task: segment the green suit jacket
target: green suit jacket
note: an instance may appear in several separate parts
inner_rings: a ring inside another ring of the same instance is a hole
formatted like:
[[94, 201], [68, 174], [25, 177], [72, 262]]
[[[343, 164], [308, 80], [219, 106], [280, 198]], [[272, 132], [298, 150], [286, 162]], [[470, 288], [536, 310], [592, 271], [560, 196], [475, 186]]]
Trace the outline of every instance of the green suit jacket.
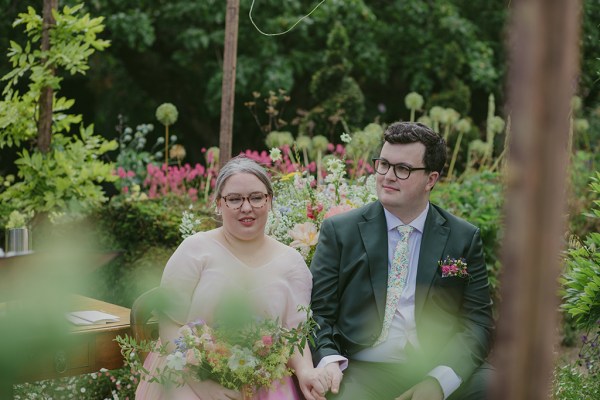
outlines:
[[[430, 203], [422, 237], [416, 282], [415, 305], [415, 318], [420, 348], [410, 353], [410, 363], [418, 363], [425, 372], [438, 365], [449, 366], [465, 381], [484, 360], [489, 352], [493, 321], [488, 280], [479, 229]], [[386, 221], [382, 204], [377, 201], [358, 209], [326, 219], [322, 224], [318, 244], [311, 263], [311, 271], [313, 275], [312, 310], [319, 326], [312, 351], [315, 364], [327, 355], [341, 355], [350, 359], [359, 351], [372, 346], [381, 333], [386, 301], [388, 265], [388, 246]], [[442, 277], [438, 262], [448, 257], [466, 260], [469, 278]]]

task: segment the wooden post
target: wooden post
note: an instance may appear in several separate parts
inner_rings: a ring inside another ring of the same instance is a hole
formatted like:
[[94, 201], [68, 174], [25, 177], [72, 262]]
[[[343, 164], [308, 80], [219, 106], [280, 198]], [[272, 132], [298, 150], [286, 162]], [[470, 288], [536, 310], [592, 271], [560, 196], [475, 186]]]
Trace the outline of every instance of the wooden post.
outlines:
[[220, 132], [220, 139], [219, 143], [220, 151], [220, 166], [224, 165], [231, 157], [232, 151], [232, 135], [235, 89], [237, 46], [239, 11], [239, 0], [227, 0], [227, 6], [224, 50], [223, 73]]
[[[42, 153], [46, 153], [50, 150], [53, 109], [53, 91], [52, 87], [47, 86], [42, 88], [39, 100], [39, 112], [38, 127], [37, 146]], [[44, 0], [43, 5], [43, 20], [41, 46], [41, 51], [49, 51], [51, 46], [50, 41], [50, 31], [56, 22], [52, 14], [52, 10], [58, 8], [58, 0]], [[51, 74], [54, 74], [54, 68], [50, 67]], [[41, 61], [46, 62], [45, 57]]]
[[505, 218], [506, 226], [503, 242], [500, 316], [493, 362], [498, 370], [490, 392], [490, 399], [532, 400], [549, 398], [554, 357], [553, 352], [557, 343], [558, 304], [557, 281], [561, 271], [561, 251], [564, 245], [567, 154], [569, 127], [570, 101], [575, 90], [579, 58], [580, 0], [553, 1], [535, 0], [522, 0], [514, 3], [508, 48], [511, 56], [509, 79], [509, 110], [512, 120], [512, 129], [506, 173], [507, 187]]

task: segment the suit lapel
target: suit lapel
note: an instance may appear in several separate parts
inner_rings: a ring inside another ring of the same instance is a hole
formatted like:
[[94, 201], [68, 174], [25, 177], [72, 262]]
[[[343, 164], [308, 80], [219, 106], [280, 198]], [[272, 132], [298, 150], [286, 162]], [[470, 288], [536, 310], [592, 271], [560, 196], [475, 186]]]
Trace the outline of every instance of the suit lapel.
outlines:
[[358, 223], [360, 233], [368, 259], [368, 267], [370, 270], [371, 282], [376, 304], [380, 318], [383, 321], [385, 310], [387, 284], [388, 266], [388, 253], [387, 226], [383, 208], [379, 202], [375, 202], [372, 206], [368, 207], [363, 215], [365, 221]]
[[438, 268], [438, 261], [443, 258], [443, 252], [450, 234], [450, 228], [445, 225], [446, 220], [439, 213], [431, 203], [425, 223], [421, 244], [416, 282], [415, 305], [415, 319], [418, 319]]

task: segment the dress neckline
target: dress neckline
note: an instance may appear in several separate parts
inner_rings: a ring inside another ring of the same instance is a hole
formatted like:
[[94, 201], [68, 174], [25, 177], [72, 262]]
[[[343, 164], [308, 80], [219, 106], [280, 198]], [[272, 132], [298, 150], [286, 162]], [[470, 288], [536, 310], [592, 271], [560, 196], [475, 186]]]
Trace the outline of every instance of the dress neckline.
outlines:
[[244, 266], [249, 269], [260, 269], [265, 267], [271, 263], [273, 262], [273, 258], [262, 265], [252, 266], [249, 265], [243, 261], [237, 256], [226, 246], [218, 240], [216, 238], [212, 237], [209, 236], [208, 238], [213, 241], [223, 249], [237, 261]]

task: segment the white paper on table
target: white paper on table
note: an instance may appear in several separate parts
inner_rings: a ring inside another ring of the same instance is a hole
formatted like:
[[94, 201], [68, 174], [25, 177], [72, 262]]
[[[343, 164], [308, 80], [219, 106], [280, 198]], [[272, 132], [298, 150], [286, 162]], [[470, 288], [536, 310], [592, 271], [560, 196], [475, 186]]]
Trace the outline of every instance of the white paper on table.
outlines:
[[75, 311], [67, 314], [67, 319], [71, 322], [77, 325], [85, 325], [105, 323], [115, 322], [119, 322], [120, 318], [117, 316], [99, 311]]

